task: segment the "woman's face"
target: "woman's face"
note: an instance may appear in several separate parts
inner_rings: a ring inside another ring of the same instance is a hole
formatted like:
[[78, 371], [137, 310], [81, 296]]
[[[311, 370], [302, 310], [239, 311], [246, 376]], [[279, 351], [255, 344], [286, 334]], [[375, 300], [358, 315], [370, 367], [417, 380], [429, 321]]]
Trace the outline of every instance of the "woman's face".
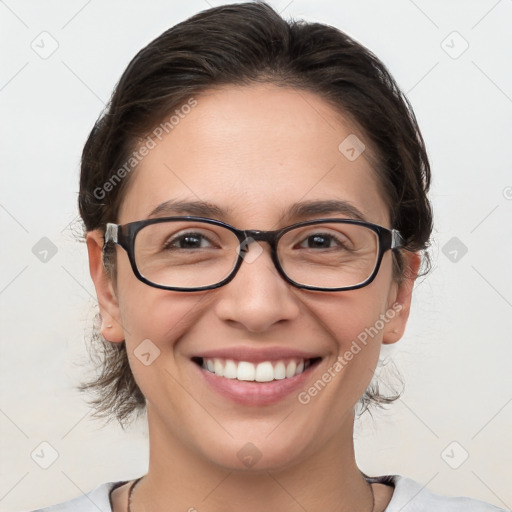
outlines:
[[[137, 383], [146, 397], [152, 443], [180, 446], [189, 455], [226, 468], [248, 468], [257, 460], [257, 469], [284, 468], [351, 441], [353, 409], [372, 378], [382, 342], [390, 343], [399, 340], [407, 319], [412, 281], [406, 279], [400, 287], [393, 279], [391, 251], [385, 254], [378, 275], [370, 285], [360, 289], [341, 292], [323, 292], [298, 289], [284, 281], [272, 263], [268, 243], [250, 244], [249, 256], [233, 280], [221, 288], [199, 292], [177, 292], [153, 288], [136, 279], [124, 250], [117, 246], [117, 288], [104, 278], [99, 263], [100, 238], [94, 233], [89, 236], [91, 266], [105, 323], [114, 325], [102, 333], [111, 342], [126, 341], [130, 365]], [[299, 221], [325, 217], [351, 218], [345, 210], [301, 218], [282, 217], [295, 203], [337, 199], [355, 207], [366, 220], [389, 228], [389, 215], [380, 184], [368, 160], [369, 147], [358, 157], [348, 150], [354, 134], [365, 143], [361, 134], [315, 94], [271, 85], [256, 85], [243, 87], [226, 86], [195, 97], [197, 105], [145, 156], [131, 177], [117, 220], [121, 224], [144, 219], [159, 205], [170, 200], [211, 203], [226, 213], [211, 216], [241, 229], [275, 230]], [[232, 380], [209, 373], [191, 359], [205, 356], [253, 362], [284, 360], [285, 366], [293, 359], [318, 357], [322, 360], [297, 377], [294, 386], [280, 379], [269, 384]], [[167, 211], [159, 216], [197, 215], [197, 211]], [[413, 268], [418, 256], [410, 256]], [[273, 395], [280, 385], [285, 391]], [[263, 389], [271, 395], [263, 399]]]

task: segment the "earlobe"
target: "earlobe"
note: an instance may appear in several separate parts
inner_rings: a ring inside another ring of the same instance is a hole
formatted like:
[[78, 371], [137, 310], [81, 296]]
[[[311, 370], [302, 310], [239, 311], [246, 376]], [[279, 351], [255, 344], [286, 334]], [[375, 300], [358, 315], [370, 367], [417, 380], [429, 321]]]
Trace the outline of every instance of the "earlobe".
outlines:
[[391, 297], [391, 302], [388, 307], [386, 314], [390, 319], [385, 328], [383, 334], [382, 343], [387, 344], [391, 344], [400, 340], [404, 334], [410, 311], [413, 287], [421, 265], [421, 257], [419, 253], [415, 252], [404, 252], [404, 276], [402, 280], [396, 287], [394, 297]]
[[107, 276], [105, 268], [103, 264], [103, 257], [102, 250], [104, 241], [102, 232], [98, 230], [87, 232], [86, 240], [89, 259], [89, 266], [90, 274], [95, 286], [100, 312], [101, 323], [100, 328], [102, 336], [108, 341], [117, 343], [124, 341], [124, 332], [120, 317], [119, 307], [111, 279]]

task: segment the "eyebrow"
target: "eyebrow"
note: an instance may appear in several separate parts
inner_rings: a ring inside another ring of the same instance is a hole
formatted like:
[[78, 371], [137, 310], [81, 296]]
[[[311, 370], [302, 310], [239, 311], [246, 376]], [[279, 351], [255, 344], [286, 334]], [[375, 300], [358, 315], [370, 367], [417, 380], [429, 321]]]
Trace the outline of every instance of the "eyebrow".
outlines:
[[[298, 202], [282, 210], [279, 218], [279, 222], [288, 221], [300, 221], [314, 216], [321, 215], [340, 214], [346, 217], [363, 221], [367, 221], [365, 215], [356, 207], [348, 201], [335, 199], [329, 199], [325, 200], [314, 200]], [[232, 212], [231, 208], [224, 209], [214, 204], [202, 201], [168, 200], [159, 205], [151, 211], [148, 217], [149, 218], [177, 215], [189, 215], [210, 218], [214, 218], [225, 221]]]

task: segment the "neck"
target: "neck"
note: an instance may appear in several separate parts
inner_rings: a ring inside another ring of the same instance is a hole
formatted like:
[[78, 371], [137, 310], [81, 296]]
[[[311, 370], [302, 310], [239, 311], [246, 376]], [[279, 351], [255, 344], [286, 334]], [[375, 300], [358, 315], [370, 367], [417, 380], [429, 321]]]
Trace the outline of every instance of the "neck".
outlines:
[[225, 468], [215, 464], [190, 449], [168, 432], [156, 414], [148, 407], [150, 447], [149, 473], [135, 487], [131, 511], [137, 512], [149, 506], [152, 512], [179, 510], [210, 512], [221, 510], [228, 512], [243, 510], [247, 512], [257, 512], [267, 510], [320, 512], [325, 510], [370, 512], [373, 507], [373, 495], [371, 487], [356, 466], [353, 444], [353, 414], [345, 420], [338, 434], [323, 445], [322, 449], [302, 459], [278, 468], [270, 467], [256, 471]]

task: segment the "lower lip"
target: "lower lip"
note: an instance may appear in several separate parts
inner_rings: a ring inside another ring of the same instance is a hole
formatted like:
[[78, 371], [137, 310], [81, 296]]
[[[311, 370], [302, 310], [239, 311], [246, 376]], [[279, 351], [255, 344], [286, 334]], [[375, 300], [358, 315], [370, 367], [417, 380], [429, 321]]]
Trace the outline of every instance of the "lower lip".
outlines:
[[289, 395], [304, 388], [305, 382], [313, 371], [314, 371], [321, 361], [320, 359], [300, 374], [293, 377], [267, 382], [240, 381], [236, 379], [229, 379], [224, 377], [220, 377], [213, 373], [204, 369], [194, 362], [191, 363], [198, 369], [208, 385], [220, 394], [236, 403], [249, 406], [257, 406], [273, 404], [283, 399]]

